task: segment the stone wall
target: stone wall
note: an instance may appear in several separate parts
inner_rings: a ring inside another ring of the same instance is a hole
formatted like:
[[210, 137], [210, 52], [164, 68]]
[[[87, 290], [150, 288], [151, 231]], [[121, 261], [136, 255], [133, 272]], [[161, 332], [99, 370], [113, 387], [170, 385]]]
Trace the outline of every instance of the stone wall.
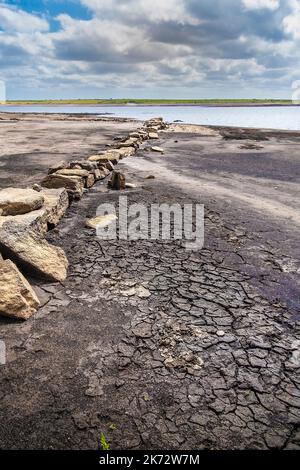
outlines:
[[[40, 304], [36, 294], [26, 278], [24, 273], [53, 282], [62, 282], [67, 278], [68, 261], [64, 251], [60, 248], [49, 244], [44, 237], [47, 231], [57, 225], [71, 204], [82, 197], [95, 183], [111, 176], [108, 182], [108, 187], [113, 190], [120, 190], [125, 189], [126, 185], [125, 177], [114, 169], [121, 159], [133, 156], [144, 141], [158, 138], [158, 132], [167, 127], [162, 118], [154, 118], [144, 123], [142, 127], [123, 138], [118, 139], [104, 152], [89, 157], [85, 160], [76, 160], [69, 162], [62, 162], [49, 169], [48, 173], [39, 184], [34, 184], [32, 188], [7, 188], [0, 191], [0, 315], [26, 320], [36, 312]], [[164, 151], [153, 146], [154, 151]]]

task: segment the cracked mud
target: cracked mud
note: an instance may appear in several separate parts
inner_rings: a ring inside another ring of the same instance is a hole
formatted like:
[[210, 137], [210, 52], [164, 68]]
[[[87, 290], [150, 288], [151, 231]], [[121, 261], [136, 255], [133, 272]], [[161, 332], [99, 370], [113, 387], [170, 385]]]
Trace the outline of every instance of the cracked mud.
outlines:
[[[67, 448], [98, 449], [100, 432], [104, 432], [113, 449], [300, 449], [299, 293], [297, 246], [297, 229], [292, 225], [257, 214], [252, 206], [246, 212], [237, 210], [238, 203], [228, 206], [225, 201], [200, 188], [200, 201], [205, 203], [205, 246], [201, 251], [186, 252], [182, 241], [100, 241], [92, 230], [85, 227], [85, 218], [95, 216], [97, 206], [103, 202], [118, 202], [119, 193], [107, 192], [105, 183], [98, 183], [81, 201], [73, 205], [58, 228], [49, 233], [48, 239], [66, 250], [70, 264], [69, 276], [64, 285], [37, 284], [36, 288], [43, 305], [37, 315], [26, 323], [16, 323], [2, 318], [0, 322], [0, 337], [5, 339], [9, 352], [7, 365], [0, 368], [0, 442], [2, 448]], [[159, 145], [166, 149], [166, 158], [141, 152], [119, 166], [140, 188], [126, 192], [130, 203], [200, 203], [195, 191], [171, 182], [162, 176], [150, 179], [147, 165], [169, 157], [167, 168], [175, 171], [178, 165], [176, 150], [169, 150], [170, 131], [160, 137]], [[189, 150], [185, 135], [178, 131], [173, 137]], [[241, 140], [233, 143], [239, 148]]]

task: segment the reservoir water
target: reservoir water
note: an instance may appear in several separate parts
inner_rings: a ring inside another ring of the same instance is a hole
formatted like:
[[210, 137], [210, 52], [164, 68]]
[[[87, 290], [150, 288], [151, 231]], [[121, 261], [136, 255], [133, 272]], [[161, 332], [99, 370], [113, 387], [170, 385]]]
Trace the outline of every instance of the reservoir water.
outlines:
[[300, 106], [260, 106], [238, 107], [174, 106], [105, 106], [75, 106], [70, 105], [66, 106], [9, 106], [1, 105], [0, 112], [37, 113], [66, 113], [106, 115], [116, 117], [123, 117], [134, 118], [140, 120], [146, 120], [156, 116], [162, 116], [167, 122], [180, 121], [191, 124], [260, 128], [291, 130], [300, 130]]

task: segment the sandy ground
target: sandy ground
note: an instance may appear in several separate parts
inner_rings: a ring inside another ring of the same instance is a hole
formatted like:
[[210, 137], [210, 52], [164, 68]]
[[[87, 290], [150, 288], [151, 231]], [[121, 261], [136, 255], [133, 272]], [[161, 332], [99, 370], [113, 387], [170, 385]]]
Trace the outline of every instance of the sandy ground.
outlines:
[[0, 188], [13, 185], [25, 187], [42, 178], [50, 166], [62, 160], [70, 160], [82, 158], [105, 149], [105, 145], [111, 142], [116, 135], [124, 135], [137, 126], [136, 122], [127, 119], [99, 118], [93, 116], [63, 115], [44, 115], [0, 113]]
[[[233, 130], [195, 127], [184, 128], [180, 125], [171, 127], [155, 144], [165, 148], [164, 156], [143, 149], [134, 157], [125, 160], [119, 165], [129, 180], [137, 183], [138, 189], [124, 192], [132, 203], [201, 203], [205, 205], [205, 246], [201, 251], [186, 251], [182, 241], [117, 240], [101, 241], [84, 224], [85, 218], [95, 215], [98, 205], [103, 202], [118, 203], [119, 193], [107, 191], [105, 182], [99, 183], [68, 211], [67, 217], [48, 236], [49, 241], [64, 247], [70, 261], [70, 274], [64, 285], [34, 283], [44, 306], [31, 320], [21, 323], [5, 319], [0, 320], [0, 338], [6, 341], [8, 363], [0, 368], [0, 448], [95, 449], [99, 447], [99, 436], [102, 431], [113, 449], [300, 449], [299, 315], [300, 311], [299, 262], [299, 133]], [[104, 145], [107, 138], [124, 131], [128, 124], [101, 123], [91, 142], [81, 146], [82, 155], [87, 154], [95, 144], [95, 136]], [[85, 121], [81, 130], [77, 122], [76, 140], [87, 133]], [[22, 128], [28, 124], [19, 121], [19, 138], [28, 143]], [[77, 147], [66, 134], [63, 148]], [[152, 174], [156, 179], [145, 179]]]

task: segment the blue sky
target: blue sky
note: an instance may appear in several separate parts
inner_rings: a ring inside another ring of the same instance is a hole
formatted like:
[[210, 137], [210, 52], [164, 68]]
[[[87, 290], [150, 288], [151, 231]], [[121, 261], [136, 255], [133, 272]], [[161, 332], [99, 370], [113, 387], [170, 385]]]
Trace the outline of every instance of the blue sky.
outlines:
[[7, 0], [5, 3], [14, 7], [25, 11], [32, 14], [39, 15], [45, 18], [49, 21], [51, 30], [57, 30], [59, 23], [55, 22], [55, 17], [63, 13], [68, 14], [74, 18], [87, 20], [92, 17], [92, 15], [88, 8], [79, 1], [73, 0]]
[[300, 79], [299, 51], [300, 47], [300, 0], [5, 0], [0, 0], [0, 80], [6, 82], [8, 99], [145, 97], [170, 98], [291, 98], [293, 82]]

